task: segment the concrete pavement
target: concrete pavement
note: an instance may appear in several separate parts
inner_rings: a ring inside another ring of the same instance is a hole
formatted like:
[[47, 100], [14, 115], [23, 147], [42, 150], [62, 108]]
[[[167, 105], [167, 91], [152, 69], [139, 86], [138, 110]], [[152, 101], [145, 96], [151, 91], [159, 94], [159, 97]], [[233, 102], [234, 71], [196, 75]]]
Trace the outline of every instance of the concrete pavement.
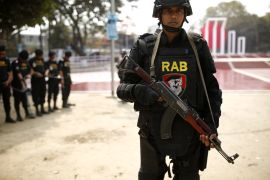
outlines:
[[[32, 120], [28, 120], [14, 124], [0, 124], [0, 180], [49, 180], [53, 179], [62, 180], [96, 180], [105, 179], [112, 180], [116, 179], [121, 180], [133, 180], [137, 179], [137, 173], [139, 166], [139, 144], [136, 123], [138, 113], [133, 111], [132, 104], [124, 104], [116, 98], [110, 97], [110, 93], [106, 93], [73, 92], [69, 100], [77, 105], [69, 109], [62, 109], [54, 113]], [[231, 155], [237, 152], [241, 156], [236, 160], [234, 165], [228, 163], [215, 150], [211, 150], [209, 157], [208, 169], [201, 173], [201, 180], [211, 179], [224, 180], [266, 180], [270, 178], [270, 142], [268, 139], [270, 136], [270, 123], [269, 119], [270, 111], [270, 91], [241, 91], [237, 92], [233, 91], [226, 91], [223, 96], [224, 102], [222, 106], [222, 116], [220, 121], [219, 136], [222, 141], [223, 148], [225, 152]]]

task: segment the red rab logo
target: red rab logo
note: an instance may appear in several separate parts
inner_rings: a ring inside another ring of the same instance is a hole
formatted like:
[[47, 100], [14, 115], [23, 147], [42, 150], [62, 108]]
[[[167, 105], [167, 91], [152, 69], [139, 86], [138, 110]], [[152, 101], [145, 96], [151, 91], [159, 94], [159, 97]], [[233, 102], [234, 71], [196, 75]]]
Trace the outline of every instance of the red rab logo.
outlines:
[[178, 96], [181, 97], [181, 96], [186, 88], [187, 81], [186, 76], [185, 74], [173, 73], [171, 74], [167, 74], [163, 76], [163, 80], [168, 87]]

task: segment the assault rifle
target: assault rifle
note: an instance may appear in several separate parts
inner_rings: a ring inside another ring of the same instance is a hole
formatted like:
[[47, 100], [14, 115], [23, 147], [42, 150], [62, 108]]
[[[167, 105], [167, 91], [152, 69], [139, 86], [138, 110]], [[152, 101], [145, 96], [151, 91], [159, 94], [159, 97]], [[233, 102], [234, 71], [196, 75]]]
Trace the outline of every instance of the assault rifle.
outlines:
[[198, 113], [193, 109], [186, 104], [183, 100], [173, 93], [167, 85], [163, 82], [156, 81], [149, 76], [137, 63], [132, 60], [133, 59], [128, 58], [135, 66], [134, 70], [138, 76], [140, 76], [154, 91], [158, 93], [161, 97], [168, 105], [168, 106], [178, 114], [187, 122], [201, 135], [205, 135], [209, 137], [210, 137], [209, 140], [216, 150], [230, 163], [234, 164], [234, 160], [240, 156], [237, 153], [232, 156], [228, 156], [223, 150], [221, 147], [221, 141], [215, 136], [212, 137], [213, 132], [209, 126], [201, 119]]

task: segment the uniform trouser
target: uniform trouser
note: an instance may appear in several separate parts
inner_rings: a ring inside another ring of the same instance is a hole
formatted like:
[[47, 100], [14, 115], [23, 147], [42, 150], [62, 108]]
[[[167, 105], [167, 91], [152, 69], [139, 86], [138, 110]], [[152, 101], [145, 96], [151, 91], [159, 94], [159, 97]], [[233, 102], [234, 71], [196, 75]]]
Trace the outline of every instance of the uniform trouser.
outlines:
[[71, 79], [69, 78], [65, 78], [64, 81], [64, 86], [62, 88], [62, 97], [63, 103], [67, 103], [68, 102], [68, 98], [70, 94], [71, 88]]
[[20, 103], [22, 102], [23, 107], [25, 111], [26, 116], [28, 114], [29, 114], [28, 110], [27, 101], [27, 97], [26, 92], [20, 92], [15, 90], [13, 91], [14, 101], [14, 105], [16, 112], [18, 118], [20, 115]]
[[[149, 139], [140, 136], [141, 163], [141, 164], [139, 172], [139, 180], [163, 180], [165, 174], [168, 170], [168, 168], [165, 161], [165, 156], [160, 154], [149, 140]], [[173, 170], [174, 176], [173, 180], [198, 180], [200, 179], [199, 174], [198, 164], [199, 156], [199, 151], [195, 151], [197, 152], [189, 157], [176, 157], [172, 158], [173, 166]]]
[[9, 86], [6, 87], [2, 85], [0, 85], [0, 94], [2, 94], [3, 104], [4, 104], [4, 108], [6, 115], [6, 117], [9, 117], [10, 115], [10, 102], [11, 90]]
[[36, 106], [44, 104], [45, 100], [46, 92], [46, 83], [45, 78], [32, 78], [31, 80], [32, 92], [32, 96], [35, 107]]
[[49, 104], [53, 95], [53, 99], [55, 103], [56, 102], [59, 91], [59, 79], [55, 78], [49, 78], [48, 85], [48, 102]]

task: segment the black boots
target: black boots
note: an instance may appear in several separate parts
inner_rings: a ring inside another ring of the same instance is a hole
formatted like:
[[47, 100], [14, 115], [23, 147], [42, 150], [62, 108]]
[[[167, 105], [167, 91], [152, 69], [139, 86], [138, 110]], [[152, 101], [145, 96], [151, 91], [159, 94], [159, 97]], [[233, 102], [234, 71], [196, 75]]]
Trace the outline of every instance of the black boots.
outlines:
[[9, 114], [7, 114], [6, 117], [5, 122], [8, 123], [16, 123], [16, 121], [11, 118]]
[[23, 121], [23, 119], [20, 114], [21, 113], [17, 113], [17, 119], [15, 120], [19, 121]]
[[62, 107], [65, 108], [69, 108], [69, 106], [66, 100], [63, 100], [63, 102]]
[[57, 110], [59, 109], [56, 104], [56, 101], [54, 101], [54, 108], [52, 109]]

